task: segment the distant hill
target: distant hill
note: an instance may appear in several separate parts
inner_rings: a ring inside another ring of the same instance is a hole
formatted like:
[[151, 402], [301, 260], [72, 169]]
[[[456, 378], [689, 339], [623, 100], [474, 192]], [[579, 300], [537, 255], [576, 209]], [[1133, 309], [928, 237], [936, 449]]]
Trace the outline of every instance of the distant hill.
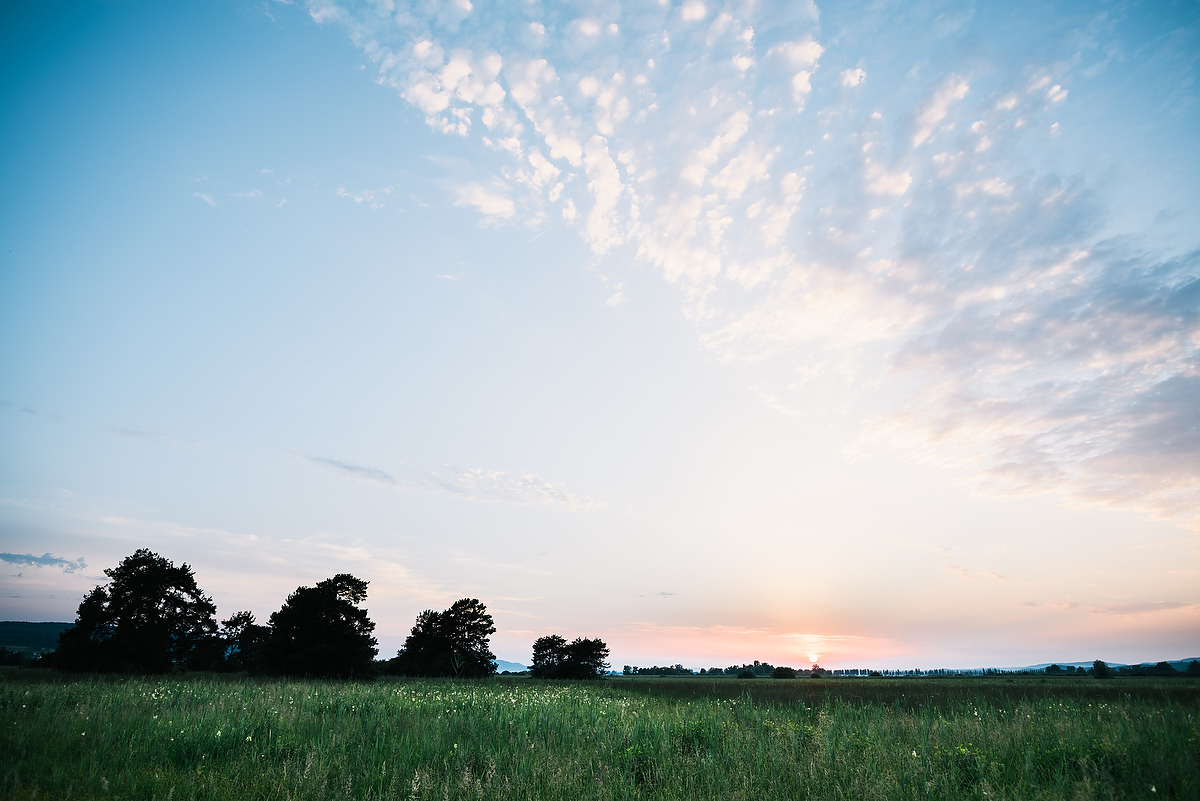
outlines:
[[[1084, 661], [1082, 662], [1068, 662], [1046, 663], [1022, 667], [1002, 668], [1001, 670], [1016, 672], [1023, 671], [1037, 672], [1043, 671], [1052, 664], [1056, 664], [1062, 667], [1080, 667], [1089, 668], [1093, 667], [1093, 661]], [[1167, 660], [1168, 664], [1180, 671], [1186, 670], [1191, 661], [1200, 661], [1200, 657], [1190, 657], [1185, 659], [1173, 660]], [[1111, 668], [1118, 668], [1132, 666], [1147, 668], [1154, 667], [1158, 662], [1152, 661], [1137, 663], [1127, 663], [1105, 662]]]
[[497, 673], [500, 673], [505, 671], [514, 672], [521, 672], [529, 670], [529, 668], [518, 663], [498, 659], [495, 660]]
[[36, 623], [32, 622], [0, 621], [0, 645], [13, 651], [32, 652], [50, 651], [56, 648], [59, 634], [74, 625], [73, 623], [59, 622], [46, 622]]

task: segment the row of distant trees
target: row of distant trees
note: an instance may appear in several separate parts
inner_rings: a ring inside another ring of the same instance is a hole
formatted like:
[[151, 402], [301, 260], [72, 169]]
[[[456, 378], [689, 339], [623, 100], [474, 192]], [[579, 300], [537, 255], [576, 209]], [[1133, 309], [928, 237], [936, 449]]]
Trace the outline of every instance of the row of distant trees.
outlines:
[[626, 665], [623, 669], [623, 676], [735, 676], [743, 679], [765, 677], [792, 679], [803, 673], [815, 678], [827, 676], [831, 673], [815, 664], [809, 669], [797, 669], [786, 666], [775, 666], [769, 663], [756, 660], [752, 664], [732, 665], [725, 668], [714, 667], [706, 669], [702, 668], [698, 673], [680, 664], [661, 667], [657, 666], [643, 667]]
[[[396, 657], [378, 663], [375, 625], [362, 607], [370, 582], [342, 573], [311, 586], [299, 586], [263, 626], [250, 611], [240, 611], [217, 625], [215, 604], [198, 586], [192, 569], [186, 564], [178, 566], [148, 549], [140, 549], [113, 568], [104, 570], [111, 582], [95, 587], [80, 604], [74, 626], [60, 634], [57, 649], [44, 658], [51, 668], [75, 672], [167, 673], [189, 670], [246, 671], [263, 674], [323, 677], [361, 677], [382, 673], [412, 676], [484, 677], [495, 673], [495, 656], [490, 649], [490, 637], [496, 630], [491, 616], [479, 599], [463, 598], [444, 611], [422, 611]], [[608, 649], [602, 641], [578, 639], [570, 644], [556, 634], [539, 639], [534, 646], [534, 675], [552, 678], [595, 678], [607, 670]]]

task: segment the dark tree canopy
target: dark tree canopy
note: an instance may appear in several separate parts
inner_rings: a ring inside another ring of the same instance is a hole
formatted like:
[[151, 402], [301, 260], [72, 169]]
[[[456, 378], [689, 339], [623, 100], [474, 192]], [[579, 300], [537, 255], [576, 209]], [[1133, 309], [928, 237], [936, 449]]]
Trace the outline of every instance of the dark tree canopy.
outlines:
[[388, 672], [402, 675], [427, 676], [483, 677], [495, 673], [495, 655], [489, 650], [489, 637], [496, 632], [491, 615], [487, 613], [486, 606], [477, 599], [461, 599], [442, 612], [427, 610], [419, 614], [409, 636], [395, 658], [389, 661]]
[[314, 587], [301, 586], [289, 596], [283, 606], [269, 617], [269, 634], [259, 649], [255, 662], [258, 669], [271, 674], [322, 677], [349, 677], [372, 673], [377, 641], [371, 634], [375, 625], [358, 605], [366, 599], [368, 582], [345, 573], [320, 582]]
[[167, 559], [147, 549], [139, 549], [116, 567], [103, 571], [112, 581], [106, 586], [96, 586], [79, 605], [75, 626], [61, 633], [52, 664], [61, 671], [163, 673], [175, 670], [214, 667], [219, 660], [216, 638], [215, 605], [197, 586], [192, 569], [186, 564], [177, 567]]
[[250, 611], [241, 611], [221, 622], [220, 638], [226, 669], [238, 671], [251, 669], [255, 664], [258, 653], [270, 633], [270, 627], [255, 624], [255, 616]]
[[534, 677], [561, 679], [598, 679], [609, 667], [607, 660], [610, 651], [602, 640], [578, 638], [569, 643], [560, 635], [548, 635], [534, 641], [531, 671]]
[[533, 645], [530, 669], [533, 676], [537, 678], [558, 678], [567, 656], [567, 641], [559, 635], [549, 635], [537, 639]]

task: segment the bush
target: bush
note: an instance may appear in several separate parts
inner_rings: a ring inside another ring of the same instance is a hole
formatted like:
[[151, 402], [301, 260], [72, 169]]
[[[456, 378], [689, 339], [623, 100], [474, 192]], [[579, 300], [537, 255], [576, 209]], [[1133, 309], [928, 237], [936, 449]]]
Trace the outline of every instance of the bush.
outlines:
[[792, 679], [796, 677], [796, 670], [790, 667], [780, 666], [774, 669], [771, 676], [776, 679]]
[[738, 672], [736, 677], [739, 679], [753, 679], [757, 677], [753, 670], [747, 669], [743, 669]]

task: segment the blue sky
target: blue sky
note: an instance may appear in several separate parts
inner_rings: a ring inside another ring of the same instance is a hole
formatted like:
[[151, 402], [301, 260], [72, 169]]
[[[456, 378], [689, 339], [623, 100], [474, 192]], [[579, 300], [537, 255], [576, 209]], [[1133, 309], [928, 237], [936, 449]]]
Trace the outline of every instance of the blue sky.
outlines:
[[1198, 4], [475, 3], [454, 3], [69, 3], [4, 9], [0, 233], [0, 617], [65, 621], [104, 569], [141, 546], [189, 563], [224, 615], [247, 607], [264, 619], [293, 588], [345, 571], [372, 580], [369, 607], [385, 653], [396, 649], [418, 611], [477, 596], [497, 615], [496, 654], [519, 662], [542, 633], [605, 637], [618, 664], [744, 662], [896, 667], [1193, 657], [1200, 638], [1197, 543], [1200, 445], [1200, 96]]

